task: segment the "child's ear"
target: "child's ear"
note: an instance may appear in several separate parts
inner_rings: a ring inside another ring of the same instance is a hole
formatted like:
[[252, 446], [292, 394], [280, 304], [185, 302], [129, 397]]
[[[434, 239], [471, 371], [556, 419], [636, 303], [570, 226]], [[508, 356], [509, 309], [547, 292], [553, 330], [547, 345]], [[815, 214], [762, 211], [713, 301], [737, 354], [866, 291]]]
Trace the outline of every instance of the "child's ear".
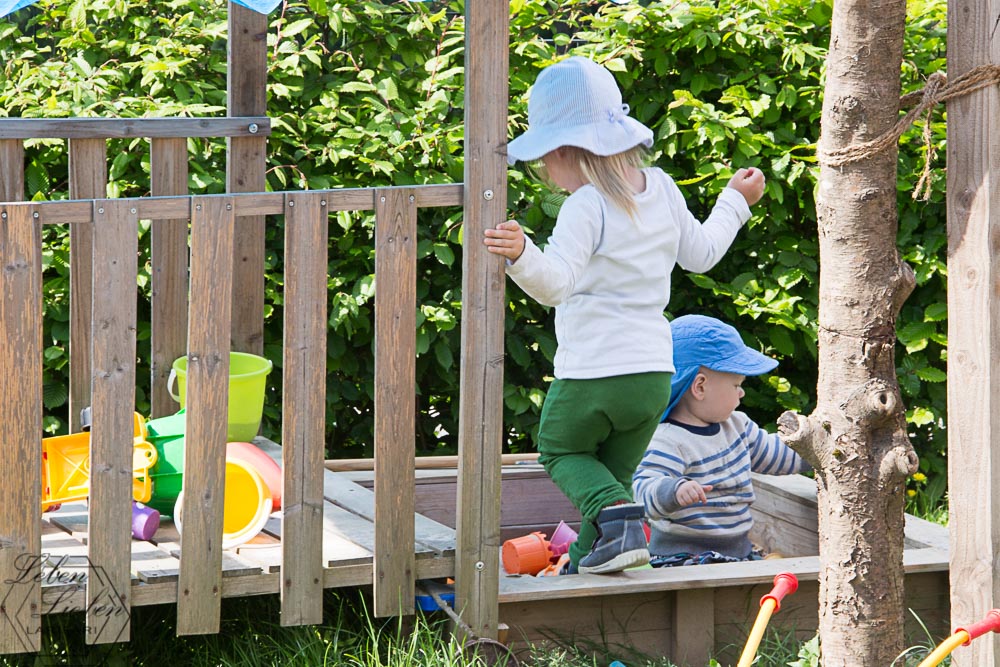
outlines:
[[705, 386], [707, 381], [707, 377], [705, 374], [698, 372], [692, 381], [689, 391], [694, 399], [699, 400], [703, 400], [705, 396]]

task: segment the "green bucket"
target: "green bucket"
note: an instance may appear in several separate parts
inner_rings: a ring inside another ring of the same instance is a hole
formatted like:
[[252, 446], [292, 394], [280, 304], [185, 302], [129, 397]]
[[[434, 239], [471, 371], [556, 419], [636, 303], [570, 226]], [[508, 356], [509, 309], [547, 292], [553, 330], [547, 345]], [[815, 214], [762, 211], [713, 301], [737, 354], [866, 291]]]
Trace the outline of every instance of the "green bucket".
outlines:
[[150, 478], [152, 482], [152, 496], [146, 505], [155, 509], [163, 516], [172, 516], [176, 500], [182, 488], [184, 464], [185, 430], [185, 414], [183, 410], [177, 414], [148, 421], [146, 425], [148, 433], [147, 440], [156, 448], [158, 455], [157, 461], [150, 470]]
[[[250, 441], [257, 435], [263, 411], [266, 379], [272, 368], [272, 362], [262, 357], [248, 353], [230, 352], [229, 395], [227, 441]], [[173, 398], [184, 408], [186, 404], [186, 378], [188, 357], [177, 358], [173, 363], [168, 383], [168, 390]], [[174, 393], [174, 382], [175, 378], [178, 392]]]

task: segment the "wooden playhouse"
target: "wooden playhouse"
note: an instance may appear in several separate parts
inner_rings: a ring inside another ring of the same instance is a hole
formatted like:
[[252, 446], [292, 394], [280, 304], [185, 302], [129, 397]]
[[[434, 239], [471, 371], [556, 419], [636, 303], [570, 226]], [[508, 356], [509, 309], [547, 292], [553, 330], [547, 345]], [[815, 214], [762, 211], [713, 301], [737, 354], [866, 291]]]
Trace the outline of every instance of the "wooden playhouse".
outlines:
[[[500, 262], [474, 241], [464, 251], [460, 424], [457, 469], [418, 478], [414, 471], [414, 426], [394, 416], [414, 413], [416, 232], [421, 207], [463, 206], [467, 240], [506, 216], [506, 115], [507, 95], [508, 1], [476, 0], [466, 8], [465, 182], [446, 185], [264, 193], [265, 154], [270, 125], [266, 112], [266, 16], [230, 2], [228, 116], [192, 119], [0, 119], [0, 421], [4, 436], [0, 473], [0, 575], [9, 585], [0, 604], [0, 654], [38, 650], [40, 615], [86, 609], [88, 642], [127, 641], [131, 606], [176, 603], [178, 634], [217, 633], [221, 597], [280, 593], [282, 625], [322, 623], [323, 588], [371, 585], [376, 615], [411, 615], [417, 581], [454, 577], [456, 607], [475, 635], [494, 638], [505, 623], [512, 641], [546, 638], [632, 647], [696, 666], [740, 642], [776, 572], [793, 571], [804, 584], [773, 622], [808, 636], [816, 626], [816, 511], [808, 480], [759, 480], [758, 540], [788, 558], [752, 563], [545, 579], [504, 576], [499, 563], [502, 540], [522, 530], [550, 529], [571, 511], [538, 468], [501, 471], [504, 271]], [[284, 401], [280, 444], [257, 442], [283, 464], [283, 506], [258, 541], [234, 550], [220, 549], [228, 352], [262, 352], [264, 221], [266, 215], [285, 216]], [[324, 469], [323, 436], [328, 216], [341, 209], [376, 212], [376, 413], [374, 473], [367, 481]], [[132, 410], [134, 396], [136, 231], [140, 219], [152, 224], [153, 412], [161, 415], [173, 409], [163, 385], [172, 358], [188, 355], [185, 493], [192, 505], [181, 540], [169, 527], [153, 541], [130, 538]], [[43, 515], [40, 508], [42, 393], [41, 226], [69, 225], [71, 237], [71, 416], [92, 405], [90, 502]], [[947, 540], [943, 529], [907, 518], [907, 600], [936, 633], [944, 632], [949, 593]], [[42, 137], [66, 139], [70, 158], [70, 200], [24, 204], [24, 141]], [[951, 592], [967, 619], [994, 605], [990, 574], [973, 565], [990, 545], [971, 556], [969, 546], [997, 534], [991, 516], [957, 524], [951, 570], [968, 573]], [[152, 197], [106, 200], [108, 138], [149, 138]], [[190, 137], [227, 137], [227, 195], [188, 195], [186, 140]], [[985, 204], [966, 207], [955, 261], [989, 247], [974, 234], [1000, 205], [1000, 188], [993, 182]], [[997, 356], [969, 341], [973, 368], [950, 378], [954, 391], [965, 391], [994, 369]], [[992, 91], [976, 96], [979, 124], [997, 129], [1000, 105]], [[956, 431], [972, 428], [989, 442], [990, 420], [966, 407]], [[967, 472], [990, 476], [980, 439], [976, 440]], [[993, 261], [988, 278], [966, 287], [967, 294], [987, 294], [996, 277]], [[48, 576], [71, 558], [80, 576]], [[953, 513], [971, 501], [964, 490], [952, 496]], [[971, 67], [985, 56], [980, 48], [954, 67]], [[1000, 309], [985, 295], [991, 325]], [[950, 170], [949, 179], [979, 172], [972, 168]], [[957, 308], [952, 328], [971, 317]], [[962, 168], [990, 163], [963, 157]], [[986, 38], [969, 28], [970, 45]], [[959, 99], [951, 119], [962, 119]], [[523, 506], [527, 497], [549, 499]]]

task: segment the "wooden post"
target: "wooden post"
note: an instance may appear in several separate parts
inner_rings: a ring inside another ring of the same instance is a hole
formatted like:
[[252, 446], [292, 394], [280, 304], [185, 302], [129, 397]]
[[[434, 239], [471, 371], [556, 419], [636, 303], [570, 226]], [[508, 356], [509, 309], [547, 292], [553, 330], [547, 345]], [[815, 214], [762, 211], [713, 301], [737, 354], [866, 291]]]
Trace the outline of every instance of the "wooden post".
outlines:
[[679, 589], [672, 594], [671, 625], [671, 648], [670, 661], [679, 665], [687, 665], [698, 666], [708, 664], [709, 658], [715, 654], [715, 590], [712, 588]]
[[[80, 430], [80, 410], [90, 405], [91, 375], [92, 260], [93, 246], [93, 227], [89, 225], [72, 225], [70, 229], [70, 341], [69, 430], [74, 433]], [[69, 139], [69, 199], [93, 199], [106, 197], [107, 183], [106, 144], [105, 139]]]
[[[238, 220], [238, 232], [235, 236], [233, 253], [234, 277], [232, 300], [232, 346], [234, 350], [261, 355], [263, 347], [265, 218], [261, 215], [242, 217]], [[267, 16], [229, 1], [228, 112], [230, 116], [266, 116], [267, 50]], [[232, 192], [265, 192], [266, 138], [258, 127], [256, 136], [230, 137], [227, 143], [227, 191]]]
[[323, 617], [323, 485], [325, 448], [328, 210], [323, 195], [286, 194], [285, 209], [285, 259], [282, 445], [283, 467], [282, 510], [281, 625], [319, 624]]
[[415, 454], [416, 322], [417, 209], [415, 191], [403, 188], [375, 190], [376, 229], [375, 239], [375, 480], [374, 608], [376, 616], [407, 615], [413, 613], [415, 602], [415, 533], [414, 514], [415, 480], [413, 461]]
[[457, 525], [456, 608], [476, 635], [496, 639], [499, 619], [500, 484], [501, 478], [505, 271], [503, 259], [488, 253], [483, 243], [485, 229], [506, 220], [507, 186], [506, 144], [507, 140], [509, 0], [478, 0], [466, 3], [466, 64], [463, 287], [460, 386], [458, 498]]
[[[188, 262], [188, 218], [155, 221], [151, 227], [151, 357], [150, 389], [152, 418], [160, 417], [176, 412], [179, 406], [169, 395], [167, 384], [172, 362], [185, 354], [187, 330]], [[152, 138], [151, 143], [151, 192], [153, 196], [183, 195], [188, 193], [188, 163], [187, 142], [186, 138]]]
[[[1000, 349], [1000, 301], [995, 290], [1000, 278], [1000, 251], [997, 243], [1000, 189], [1000, 88], [992, 86], [948, 102], [947, 166], [948, 248], [948, 433], [951, 611], [952, 627], [965, 626], [985, 618], [988, 611], [1000, 606], [1000, 580], [995, 573], [1000, 552]], [[948, 5], [948, 76], [953, 79], [981, 64], [1000, 65], [1000, 37], [997, 33], [1000, 0], [951, 0]], [[953, 653], [954, 666], [995, 665], [1000, 658], [1000, 636], [992, 633]]]
[[207, 197], [193, 200], [191, 243], [191, 301], [189, 318], [183, 503], [177, 629], [178, 635], [218, 633], [220, 625], [222, 548], [225, 460], [228, 406], [230, 309], [233, 272], [226, 258], [231, 257], [234, 228], [233, 200], [227, 197]]
[[127, 642], [130, 631], [131, 579], [131, 519], [136, 340], [137, 263], [138, 223], [136, 204], [128, 200], [99, 200], [94, 203], [93, 293], [101, 297], [93, 300], [92, 381], [92, 425], [90, 455], [89, 518], [88, 555], [90, 562], [87, 583], [87, 643]]
[[24, 185], [24, 156], [22, 139], [0, 139], [0, 202], [12, 202], [21, 201], [25, 198]]
[[0, 442], [0, 529], [0, 581], [5, 582], [0, 589], [0, 654], [40, 651], [42, 603], [40, 576], [41, 572], [41, 457], [42, 411], [42, 282], [40, 226], [33, 217], [33, 208], [30, 204], [0, 206], [0, 363], [0, 422], [3, 432]]

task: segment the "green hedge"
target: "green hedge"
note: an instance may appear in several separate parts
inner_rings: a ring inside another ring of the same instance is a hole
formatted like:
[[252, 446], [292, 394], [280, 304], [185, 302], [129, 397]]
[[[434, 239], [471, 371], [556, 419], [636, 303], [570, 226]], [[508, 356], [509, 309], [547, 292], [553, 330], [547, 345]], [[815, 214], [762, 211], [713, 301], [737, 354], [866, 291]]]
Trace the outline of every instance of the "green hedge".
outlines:
[[[831, 2], [731, 0], [625, 4], [591, 1], [511, 0], [510, 132], [520, 132], [525, 122], [525, 93], [541, 68], [569, 52], [593, 56], [614, 71], [634, 114], [657, 133], [652, 158], [678, 181], [696, 215], [704, 216], [735, 167], [759, 166], [769, 178], [766, 196], [724, 261], [707, 275], [676, 273], [670, 316], [699, 311], [734, 322], [750, 342], [781, 361], [775, 374], [747, 384], [746, 407], [761, 423], [772, 423], [783, 409], [811, 410], [816, 380], [817, 248], [814, 197], [823, 67], [831, 13]], [[461, 2], [310, 2], [288, 2], [270, 18], [268, 113], [273, 119], [266, 179], [273, 190], [462, 181], [464, 8]], [[0, 115], [31, 117], [225, 114], [225, 4], [196, 1], [53, 0], [0, 20]], [[903, 137], [900, 161], [900, 252], [916, 271], [919, 285], [903, 309], [899, 330], [899, 376], [923, 470], [932, 482], [917, 498], [935, 504], [944, 490], [946, 309], [943, 157], [938, 159], [930, 202], [911, 201], [924, 150], [917, 126]], [[331, 227], [327, 436], [329, 456], [360, 456], [372, 454], [373, 356], [373, 220], [368, 215], [340, 213]], [[419, 238], [418, 447], [421, 453], [449, 453], [456, 449], [462, 229], [458, 210], [428, 210], [421, 213]], [[504, 417], [511, 451], [530, 451], [555, 349], [552, 314], [508, 283]], [[46, 430], [64, 431], [66, 406], [68, 240], [63, 229], [45, 228]], [[919, 88], [928, 74], [945, 68], [945, 1], [911, 2], [903, 77], [905, 91]], [[562, 199], [516, 169], [510, 171], [509, 209], [541, 241], [548, 235]], [[28, 148], [27, 185], [34, 199], [66, 197], [66, 150], [63, 141], [32, 141]], [[278, 219], [268, 223], [265, 354], [280, 364], [283, 229]], [[112, 141], [109, 193], [117, 197], [148, 193], [148, 148], [140, 141]], [[224, 190], [224, 141], [190, 140], [192, 192], [212, 193]], [[140, 377], [148, 377], [148, 302], [140, 299]], [[279, 435], [280, 366], [266, 413], [265, 433]], [[944, 127], [939, 114], [933, 125], [935, 145], [943, 156]], [[148, 241], [138, 285], [148, 295]], [[136, 390], [139, 409], [149, 408], [146, 387]]]

